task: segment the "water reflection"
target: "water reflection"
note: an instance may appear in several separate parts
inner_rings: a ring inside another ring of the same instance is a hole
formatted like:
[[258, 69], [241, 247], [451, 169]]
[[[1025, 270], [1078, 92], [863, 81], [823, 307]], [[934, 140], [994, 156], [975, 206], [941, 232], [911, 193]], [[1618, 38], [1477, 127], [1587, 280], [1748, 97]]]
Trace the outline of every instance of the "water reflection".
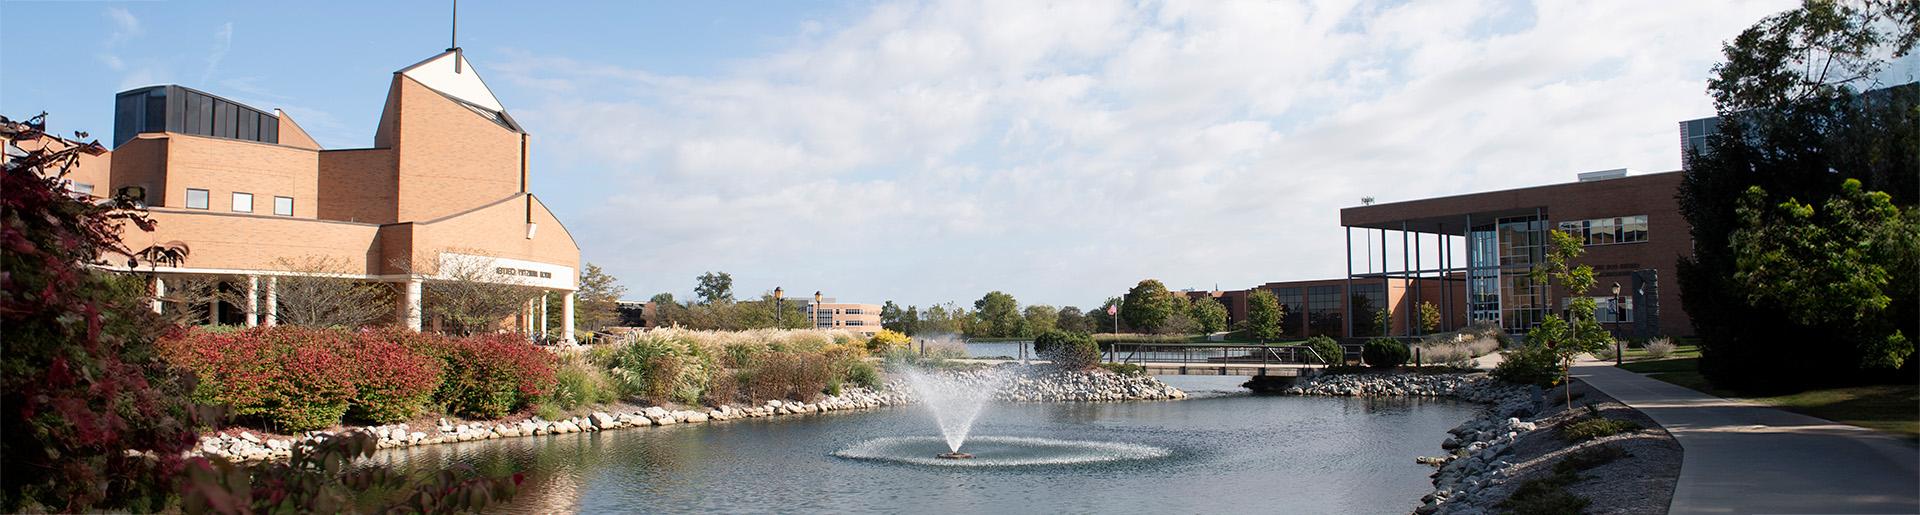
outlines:
[[[900, 512], [1083, 512], [1113, 510], [1128, 512], [1407, 512], [1427, 489], [1427, 467], [1413, 464], [1412, 457], [1432, 450], [1448, 428], [1471, 415], [1472, 406], [1442, 401], [1223, 396], [1184, 401], [1069, 404], [994, 404], [982, 417], [975, 435], [1097, 441], [1165, 449], [1168, 455], [1151, 459], [1017, 469], [923, 467], [836, 458], [831, 454], [880, 437], [938, 437], [938, 432], [917, 409], [889, 409], [776, 420], [758, 419], [466, 443], [383, 452], [376, 458], [421, 472], [460, 462], [500, 474], [517, 466], [528, 473], [528, 485], [504, 511], [522, 513], [667, 511], [891, 513]], [[1233, 378], [1210, 378], [1198, 382], [1225, 383]]]

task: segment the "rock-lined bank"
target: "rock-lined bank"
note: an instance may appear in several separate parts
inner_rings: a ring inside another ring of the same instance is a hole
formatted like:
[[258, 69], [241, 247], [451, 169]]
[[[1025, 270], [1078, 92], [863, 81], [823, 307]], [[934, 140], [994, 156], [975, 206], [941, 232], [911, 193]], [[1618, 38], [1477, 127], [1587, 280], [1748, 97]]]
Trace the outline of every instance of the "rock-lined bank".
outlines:
[[1415, 513], [1421, 515], [1440, 513], [1486, 513], [1499, 501], [1467, 503], [1451, 501], [1475, 498], [1483, 488], [1506, 480], [1511, 474], [1511, 464], [1501, 458], [1522, 433], [1537, 430], [1536, 424], [1521, 419], [1531, 417], [1536, 410], [1529, 388], [1498, 381], [1481, 374], [1343, 374], [1315, 377], [1287, 390], [1288, 394], [1344, 396], [1412, 396], [1453, 398], [1487, 404], [1475, 417], [1448, 431], [1450, 435], [1440, 446], [1450, 454], [1443, 456], [1414, 458], [1417, 462], [1441, 467], [1433, 476], [1434, 492], [1425, 495]]
[[[740, 419], [867, 409], [915, 403], [917, 398], [903, 382], [892, 381], [878, 391], [849, 387], [840, 395], [824, 397], [815, 402], [772, 400], [756, 406], [733, 405], [674, 410], [658, 407], [629, 407], [612, 411], [598, 411], [561, 420], [530, 419], [511, 421], [455, 421], [443, 419], [432, 425], [399, 424], [307, 432], [296, 436], [261, 435], [245, 430], [203, 435], [194, 453], [237, 461], [262, 461], [288, 458], [294, 448], [331, 434], [363, 430], [375, 435], [382, 449], [481, 440], [599, 431], [620, 428], [728, 421]], [[1149, 376], [1124, 376], [1103, 370], [1065, 371], [1036, 366], [1006, 365], [985, 369], [941, 372], [968, 384], [983, 387], [995, 382], [1000, 385], [994, 399], [1007, 402], [1065, 402], [1182, 399], [1186, 394]]]
[[442, 419], [436, 424], [417, 427], [405, 424], [347, 428], [335, 431], [313, 431], [291, 437], [258, 435], [248, 431], [233, 431], [203, 436], [195, 453], [238, 461], [283, 460], [291, 455], [292, 449], [331, 434], [364, 431], [376, 435], [380, 449], [470, 441], [597, 431], [621, 428], [716, 422], [743, 419], [867, 409], [911, 403], [911, 396], [895, 391], [874, 391], [850, 387], [840, 395], [826, 396], [813, 403], [771, 400], [756, 406], [729, 405], [716, 408], [670, 410], [659, 406], [594, 412], [561, 420], [544, 420], [537, 417], [515, 421], [483, 421], [459, 422]]
[[[1484, 514], [1504, 511], [1498, 504], [1509, 498], [1522, 482], [1547, 476], [1556, 464], [1572, 454], [1601, 445], [1625, 450], [1624, 457], [1582, 475], [1582, 480], [1567, 489], [1594, 502], [1587, 510], [1596, 513], [1664, 513], [1678, 470], [1680, 450], [1662, 429], [1639, 430], [1579, 443], [1566, 442], [1557, 430], [1562, 424], [1604, 413], [1605, 418], [1633, 420], [1645, 427], [1656, 427], [1649, 418], [1580, 385], [1571, 395], [1587, 408], [1568, 409], [1560, 400], [1567, 393], [1557, 390], [1536, 396], [1531, 388], [1503, 383], [1483, 375], [1346, 374], [1311, 378], [1285, 392], [1293, 395], [1447, 397], [1486, 404], [1475, 417], [1449, 430], [1440, 446], [1444, 455], [1415, 457], [1416, 462], [1439, 467], [1432, 477], [1435, 490], [1423, 497], [1414, 514]], [[1624, 492], [1642, 492], [1636, 495], [1619, 495]]]
[[[998, 386], [993, 399], [1004, 402], [1069, 402], [1184, 399], [1188, 394], [1149, 375], [1123, 375], [1097, 368], [1083, 371], [1065, 371], [1049, 367], [1008, 363], [991, 367], [973, 370], [942, 372], [960, 383], [981, 388]], [[904, 383], [894, 383], [890, 389], [895, 391], [911, 392]]]

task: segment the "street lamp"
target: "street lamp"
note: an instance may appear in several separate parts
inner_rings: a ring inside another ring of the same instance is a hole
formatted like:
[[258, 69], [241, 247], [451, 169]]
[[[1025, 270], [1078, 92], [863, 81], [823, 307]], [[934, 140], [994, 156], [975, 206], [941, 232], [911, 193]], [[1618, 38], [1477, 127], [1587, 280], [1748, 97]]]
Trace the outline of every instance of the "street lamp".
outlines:
[[822, 295], [820, 291], [815, 291], [812, 310], [812, 326], [817, 329], [819, 326], [819, 307], [822, 303]]
[[1618, 334], [1618, 330], [1621, 320], [1621, 286], [1617, 281], [1611, 284], [1611, 292], [1613, 296], [1612, 314], [1614, 319], [1613, 323], [1615, 328], [1616, 366], [1623, 364], [1623, 348]]
[[783, 297], [784, 293], [782, 288], [777, 286], [773, 292], [773, 296], [776, 304], [776, 329], [782, 329], [783, 327], [782, 321], [783, 309]]

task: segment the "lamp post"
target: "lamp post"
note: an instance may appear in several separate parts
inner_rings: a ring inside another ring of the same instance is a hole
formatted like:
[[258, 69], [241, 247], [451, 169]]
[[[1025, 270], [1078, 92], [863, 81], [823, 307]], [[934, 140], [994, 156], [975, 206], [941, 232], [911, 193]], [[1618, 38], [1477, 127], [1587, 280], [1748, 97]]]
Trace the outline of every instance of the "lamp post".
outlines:
[[1623, 347], [1617, 331], [1621, 321], [1621, 286], [1617, 281], [1611, 284], [1611, 291], [1613, 295], [1613, 304], [1612, 309], [1614, 321], [1613, 322], [1615, 328], [1616, 366], [1623, 364]]
[[777, 286], [773, 293], [774, 300], [776, 305], [776, 329], [783, 329], [783, 289]]
[[812, 319], [811, 321], [813, 328], [819, 328], [819, 312], [823, 297], [821, 291], [815, 291], [812, 310]]

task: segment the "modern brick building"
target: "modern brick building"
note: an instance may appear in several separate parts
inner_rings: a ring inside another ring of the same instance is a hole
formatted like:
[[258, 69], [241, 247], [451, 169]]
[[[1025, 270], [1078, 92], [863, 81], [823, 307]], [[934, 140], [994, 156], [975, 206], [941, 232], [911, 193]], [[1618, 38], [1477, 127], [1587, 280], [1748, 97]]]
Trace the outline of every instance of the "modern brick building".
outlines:
[[223, 316], [248, 325], [276, 323], [276, 278], [296, 273], [283, 260], [316, 259], [339, 265], [329, 275], [391, 284], [397, 296], [394, 321], [416, 330], [434, 323], [423, 319], [422, 284], [450, 278], [450, 269], [475, 266], [491, 271], [487, 280], [518, 284], [539, 292], [505, 328], [539, 332], [553, 324], [538, 298], [556, 294], [565, 298], [557, 326], [570, 339], [580, 250], [564, 226], [529, 189], [529, 138], [456, 47], [394, 73], [370, 148], [323, 149], [286, 112], [259, 109], [193, 89], [171, 85], [133, 89], [117, 95], [112, 153], [89, 162], [74, 176], [96, 193], [119, 192], [143, 198], [159, 228], [154, 232], [129, 231], [124, 235], [131, 249], [172, 242], [184, 243], [191, 251], [184, 263], [144, 263], [140, 270], [156, 272], [155, 290], [164, 294], [168, 280], [190, 277], [216, 278], [247, 293], [243, 305], [222, 307]]
[[[1461, 303], [1464, 292], [1455, 291], [1451, 300], [1442, 300], [1441, 296], [1448, 293], [1435, 278], [1414, 281], [1370, 282], [1350, 284], [1346, 279], [1328, 279], [1270, 282], [1245, 290], [1223, 291], [1189, 291], [1184, 293], [1192, 300], [1210, 298], [1227, 306], [1229, 325], [1245, 321], [1249, 295], [1264, 290], [1274, 295], [1285, 314], [1281, 324], [1283, 338], [1304, 338], [1324, 335], [1338, 338], [1407, 334], [1410, 321], [1404, 317], [1392, 317], [1385, 332], [1375, 321], [1382, 306], [1390, 307], [1392, 314], [1413, 313], [1423, 301], [1438, 306]], [[1467, 323], [1462, 313], [1443, 316], [1438, 331], [1456, 330]], [[1348, 320], [1356, 322], [1349, 327]]]
[[[1355, 289], [1369, 284], [1384, 288], [1404, 287], [1422, 294], [1437, 287], [1444, 312], [1498, 324], [1512, 332], [1522, 332], [1550, 314], [1561, 312], [1573, 295], [1595, 297], [1601, 323], [1622, 337], [1683, 336], [1692, 334], [1691, 322], [1680, 307], [1675, 262], [1692, 253], [1688, 224], [1680, 214], [1676, 198], [1682, 176], [1680, 171], [1629, 176], [1625, 170], [1581, 174], [1578, 182], [1346, 208], [1341, 211], [1341, 223], [1348, 233], [1349, 280]], [[1548, 230], [1571, 232], [1583, 242], [1585, 253], [1573, 263], [1593, 266], [1598, 282], [1591, 291], [1571, 292], [1558, 285], [1533, 283], [1526, 272], [1543, 261]], [[1369, 249], [1377, 249], [1378, 268], [1353, 273], [1357, 257], [1353, 236], [1366, 237]]]

